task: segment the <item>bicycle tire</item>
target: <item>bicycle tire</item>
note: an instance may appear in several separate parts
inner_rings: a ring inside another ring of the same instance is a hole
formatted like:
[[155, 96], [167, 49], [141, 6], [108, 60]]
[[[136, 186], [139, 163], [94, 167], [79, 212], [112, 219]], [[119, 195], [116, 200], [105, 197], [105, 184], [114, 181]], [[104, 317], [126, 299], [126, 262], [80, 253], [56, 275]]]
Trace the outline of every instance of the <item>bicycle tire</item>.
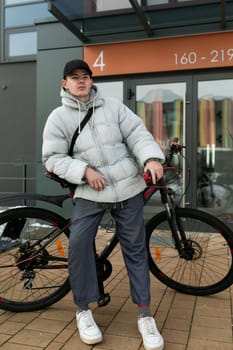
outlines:
[[[51, 211], [39, 208], [29, 207], [22, 207], [20, 208], [10, 209], [0, 214], [0, 308], [14, 312], [22, 312], [39, 310], [49, 306], [63, 298], [70, 290], [67, 263], [66, 264], [67, 257], [69, 230], [67, 227], [67, 220], [55, 213]], [[40, 238], [42, 244], [48, 241], [47, 234], [55, 230], [62, 231], [58, 238], [52, 240], [47, 247], [38, 252], [39, 246], [29, 247]], [[30, 258], [31, 254], [34, 254], [34, 259]]]
[[149, 264], [151, 273], [164, 284], [177, 291], [186, 294], [200, 296], [204, 296], [214, 294], [224, 290], [230, 286], [233, 282], [233, 234], [229, 227], [220, 220], [213, 216], [197, 209], [189, 208], [175, 208], [176, 216], [182, 223], [186, 236], [194, 249], [195, 253], [190, 260], [181, 257], [176, 249], [167, 218], [165, 210], [151, 218], [146, 225], [147, 239], [147, 247], [149, 254]]

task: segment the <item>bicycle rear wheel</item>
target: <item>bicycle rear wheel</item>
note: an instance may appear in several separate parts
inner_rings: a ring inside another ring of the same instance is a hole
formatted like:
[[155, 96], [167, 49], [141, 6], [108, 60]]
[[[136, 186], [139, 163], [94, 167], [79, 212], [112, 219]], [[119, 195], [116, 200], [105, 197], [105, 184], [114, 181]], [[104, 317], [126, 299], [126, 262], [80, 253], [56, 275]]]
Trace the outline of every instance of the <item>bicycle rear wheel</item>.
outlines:
[[15, 312], [31, 311], [38, 310], [51, 305], [61, 299], [68, 293], [70, 289], [67, 265], [68, 237], [69, 232], [67, 220], [53, 212], [39, 208], [23, 207], [21, 208], [11, 209], [0, 214], [0, 308]]
[[175, 212], [177, 220], [184, 230], [186, 237], [186, 241], [191, 248], [193, 253], [186, 256], [188, 257], [181, 256], [175, 246], [174, 240], [172, 236], [167, 216], [165, 211], [160, 213], [149, 220], [146, 226], [147, 236], [147, 246], [149, 254], [149, 262], [151, 273], [164, 284], [177, 291], [187, 294], [203, 296], [220, 292], [230, 286], [233, 282], [233, 235], [230, 229], [219, 219], [199, 210], [190, 208], [177, 208]]

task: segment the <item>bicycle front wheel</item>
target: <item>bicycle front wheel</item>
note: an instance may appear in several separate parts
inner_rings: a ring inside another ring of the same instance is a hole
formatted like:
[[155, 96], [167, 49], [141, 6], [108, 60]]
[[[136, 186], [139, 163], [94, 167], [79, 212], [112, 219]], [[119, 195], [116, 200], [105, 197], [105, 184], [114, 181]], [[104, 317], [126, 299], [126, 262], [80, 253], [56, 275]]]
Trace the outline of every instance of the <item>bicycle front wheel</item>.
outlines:
[[230, 229], [219, 219], [199, 210], [190, 208], [178, 208], [175, 210], [177, 223], [176, 228], [179, 235], [179, 228], [185, 233], [185, 240], [181, 241], [181, 245], [188, 247], [189, 251], [186, 255], [180, 253], [176, 247], [165, 211], [160, 213], [149, 220], [146, 226], [147, 236], [147, 246], [149, 254], [149, 262], [151, 273], [164, 284], [177, 291], [187, 294], [202, 296], [208, 295], [220, 292], [230, 286], [233, 282], [233, 235]]
[[70, 289], [67, 265], [68, 237], [69, 232], [67, 220], [53, 212], [39, 208], [24, 207], [8, 210], [0, 214], [0, 308], [15, 312], [31, 311], [38, 310], [51, 305], [59, 300], [67, 294]]

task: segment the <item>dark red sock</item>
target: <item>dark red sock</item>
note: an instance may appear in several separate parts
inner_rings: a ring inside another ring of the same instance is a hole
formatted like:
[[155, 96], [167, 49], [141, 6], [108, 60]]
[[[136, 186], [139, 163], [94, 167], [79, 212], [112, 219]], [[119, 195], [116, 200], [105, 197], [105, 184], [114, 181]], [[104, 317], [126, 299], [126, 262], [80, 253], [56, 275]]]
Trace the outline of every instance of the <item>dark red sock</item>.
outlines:
[[146, 317], [151, 316], [150, 311], [150, 305], [148, 304], [144, 304], [142, 305], [138, 305], [138, 317]]

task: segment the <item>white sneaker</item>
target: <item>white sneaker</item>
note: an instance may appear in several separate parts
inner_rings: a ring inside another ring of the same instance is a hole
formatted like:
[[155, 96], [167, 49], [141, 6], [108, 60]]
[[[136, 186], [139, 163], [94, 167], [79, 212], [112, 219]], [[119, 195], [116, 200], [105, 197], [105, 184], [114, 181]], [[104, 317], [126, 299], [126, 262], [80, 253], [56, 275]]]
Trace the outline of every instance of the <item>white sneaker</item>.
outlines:
[[143, 340], [143, 344], [146, 350], [162, 350], [164, 347], [164, 342], [163, 338], [157, 329], [155, 321], [153, 317], [140, 317], [142, 318], [138, 318], [138, 329], [141, 334]]
[[95, 322], [92, 313], [90, 309], [86, 311], [77, 312], [76, 314], [77, 326], [79, 331], [80, 339], [85, 343], [90, 345], [92, 344], [96, 344], [102, 341], [103, 339], [102, 333], [101, 331]]

